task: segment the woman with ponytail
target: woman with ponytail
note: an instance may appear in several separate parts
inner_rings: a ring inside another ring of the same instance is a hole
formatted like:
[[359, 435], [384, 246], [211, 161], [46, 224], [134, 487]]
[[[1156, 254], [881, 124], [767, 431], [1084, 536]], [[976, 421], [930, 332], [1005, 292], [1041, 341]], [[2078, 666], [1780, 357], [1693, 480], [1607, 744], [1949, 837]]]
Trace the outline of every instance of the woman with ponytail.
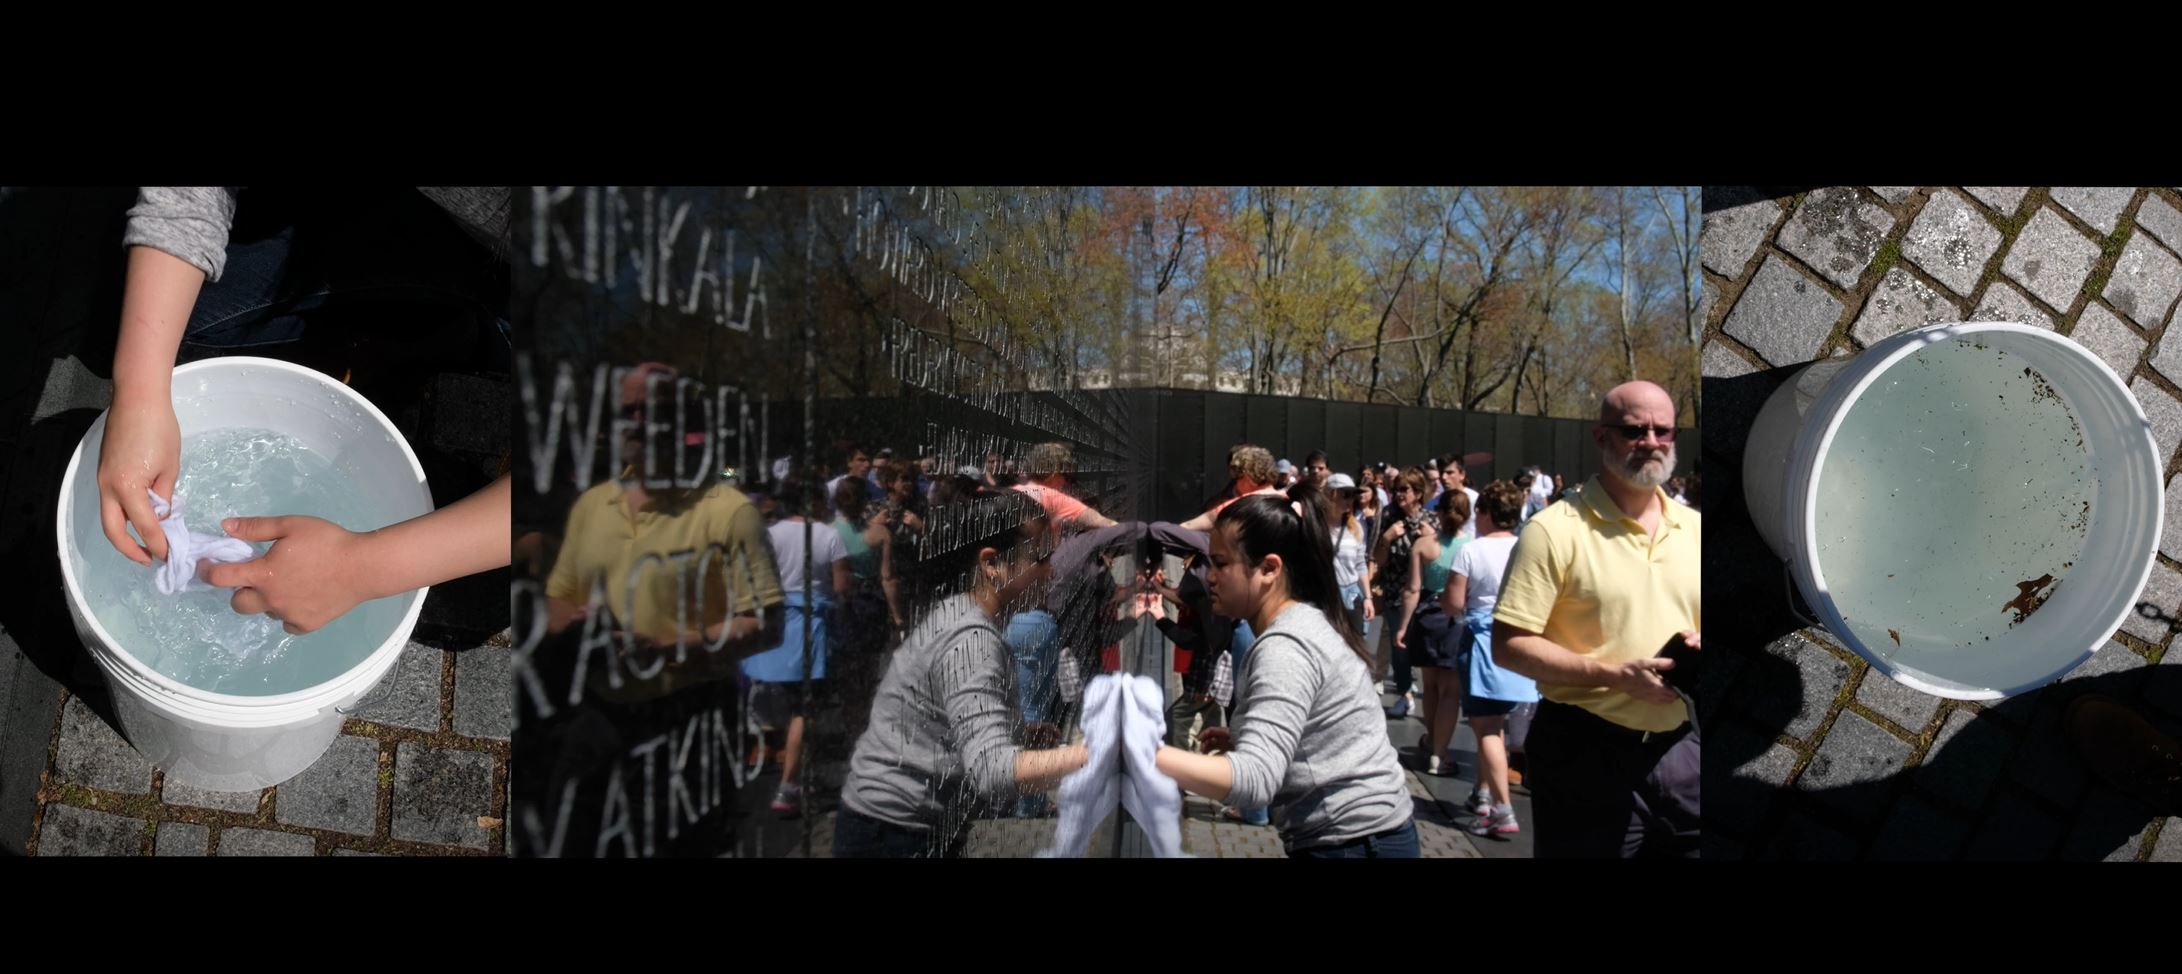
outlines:
[[1210, 728], [1199, 739], [1204, 755], [1162, 746], [1156, 766], [1188, 791], [1243, 807], [1271, 806], [1291, 858], [1414, 858], [1420, 855], [1406, 780], [1386, 731], [1369, 656], [1343, 607], [1333, 561], [1332, 534], [1319, 489], [1305, 482], [1280, 495], [1242, 497], [1218, 513], [1211, 534], [1210, 592], [1216, 613], [1247, 621], [1258, 638], [1237, 677], [1232, 728]]

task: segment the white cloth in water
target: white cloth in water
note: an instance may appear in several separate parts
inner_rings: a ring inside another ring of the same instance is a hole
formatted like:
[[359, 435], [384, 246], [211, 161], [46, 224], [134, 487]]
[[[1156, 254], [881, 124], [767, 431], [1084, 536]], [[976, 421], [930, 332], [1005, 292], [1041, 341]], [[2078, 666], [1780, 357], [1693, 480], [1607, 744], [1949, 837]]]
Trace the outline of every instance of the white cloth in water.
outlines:
[[1119, 805], [1127, 807], [1132, 817], [1143, 827], [1157, 858], [1182, 857], [1180, 834], [1181, 795], [1178, 784], [1156, 769], [1155, 758], [1166, 731], [1161, 687], [1150, 678], [1115, 674], [1098, 676], [1086, 687], [1082, 727], [1090, 754], [1086, 765], [1063, 780], [1060, 787], [1060, 815], [1052, 848], [1039, 853], [1039, 857], [1082, 857], [1094, 830]]
[[1127, 688], [1121, 738], [1125, 776], [1122, 783], [1121, 803], [1143, 829], [1156, 858], [1182, 858], [1180, 823], [1182, 795], [1176, 782], [1156, 768], [1156, 755], [1167, 732], [1161, 687], [1149, 677], [1135, 675], [1122, 678]]
[[196, 579], [195, 570], [199, 562], [233, 563], [251, 560], [257, 556], [255, 548], [248, 542], [223, 535], [206, 535], [190, 531], [184, 523], [181, 498], [177, 497], [171, 504], [148, 491], [168, 547], [168, 559], [155, 569], [155, 586], [161, 594], [171, 595], [194, 590], [205, 590], [212, 587]]

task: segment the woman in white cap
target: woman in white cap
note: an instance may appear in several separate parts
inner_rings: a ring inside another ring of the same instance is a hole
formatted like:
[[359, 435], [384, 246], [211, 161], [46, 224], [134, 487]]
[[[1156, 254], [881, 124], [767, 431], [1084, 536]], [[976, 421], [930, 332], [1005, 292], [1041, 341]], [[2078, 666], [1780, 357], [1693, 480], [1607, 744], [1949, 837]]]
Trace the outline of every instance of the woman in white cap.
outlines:
[[[1326, 521], [1335, 526], [1332, 530], [1335, 576], [1343, 607], [1356, 631], [1364, 635], [1375, 616], [1371, 600], [1365, 589], [1365, 578], [1369, 568], [1367, 533], [1357, 517], [1363, 492], [1347, 474], [1335, 473], [1328, 478], [1323, 496], [1327, 504]], [[1366, 646], [1371, 644], [1367, 635]]]

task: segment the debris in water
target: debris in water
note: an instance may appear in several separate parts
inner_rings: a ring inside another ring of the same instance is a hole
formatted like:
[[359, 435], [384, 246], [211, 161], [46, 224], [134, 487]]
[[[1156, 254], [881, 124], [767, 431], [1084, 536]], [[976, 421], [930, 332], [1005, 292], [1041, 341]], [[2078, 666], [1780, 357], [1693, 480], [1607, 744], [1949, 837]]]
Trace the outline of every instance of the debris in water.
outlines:
[[2034, 579], [2018, 583], [2019, 595], [2003, 607], [2003, 611], [2012, 611], [2016, 614], [2011, 625], [2020, 624], [2041, 607], [2058, 586], [2050, 573]]

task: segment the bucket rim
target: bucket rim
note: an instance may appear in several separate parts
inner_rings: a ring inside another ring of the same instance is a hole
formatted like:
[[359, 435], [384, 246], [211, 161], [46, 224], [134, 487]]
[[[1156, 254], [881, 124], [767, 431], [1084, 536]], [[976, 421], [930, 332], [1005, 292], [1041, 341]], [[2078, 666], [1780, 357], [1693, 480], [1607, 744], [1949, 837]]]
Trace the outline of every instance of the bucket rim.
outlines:
[[[92, 432], [102, 432], [111, 410], [102, 411], [75, 446], [62, 478], [55, 519], [56, 555], [60, 563], [64, 593], [79, 624], [91, 629], [99, 644], [85, 646], [97, 658], [119, 666], [108, 671], [148, 700], [173, 710], [177, 701], [214, 713], [271, 714], [275, 712], [317, 712], [339, 702], [358, 681], [375, 682], [394, 664], [413, 631], [429, 586], [407, 593], [408, 604], [392, 635], [357, 664], [320, 683], [283, 694], [249, 695], [221, 693], [194, 687], [161, 674], [118, 645], [89, 606], [67, 553], [74, 501], [72, 488], [81, 471]], [[387, 429], [422, 494], [427, 514], [432, 508], [424, 471], [406, 437], [374, 404], [349, 387], [316, 370], [275, 359], [250, 356], [224, 356], [178, 365], [172, 373], [177, 380], [197, 373], [246, 368], [262, 368], [314, 382], [356, 406]]]
[[[1942, 676], [1895, 661], [1865, 645], [1841, 616], [1809, 540], [1815, 532], [1817, 475], [1852, 404], [1894, 365], [1937, 342], [1990, 333], [2021, 335], [2052, 348], [2103, 375], [2121, 395], [2120, 401], [2138, 422], [2127, 448], [2151, 459], [2150, 489], [2163, 497], [2162, 465], [2140, 402], [2119, 375], [2096, 353], [2058, 333], [2022, 323], [1981, 321], [1934, 324], [1897, 334], [1870, 346], [1834, 377], [1812, 404], [1812, 414], [1828, 415], [1826, 423], [1803, 422], [1795, 437], [1785, 483], [1796, 488], [1783, 494], [1785, 541], [1791, 552], [1788, 561], [1802, 595], [1833, 635], [1874, 668], [1910, 688], [1945, 698], [1976, 701], [2003, 699], [2049, 684], [2077, 667], [2097, 651], [2129, 614], [2127, 599], [2112, 619], [2100, 623], [2100, 634], [2072, 653], [2067, 663], [2042, 676], [2008, 687], [1983, 687], [1954, 682]], [[2164, 504], [2151, 504], [2153, 527], [2143, 536], [2141, 564], [2132, 571], [2131, 600], [2142, 589], [2155, 562], [2164, 518]]]

